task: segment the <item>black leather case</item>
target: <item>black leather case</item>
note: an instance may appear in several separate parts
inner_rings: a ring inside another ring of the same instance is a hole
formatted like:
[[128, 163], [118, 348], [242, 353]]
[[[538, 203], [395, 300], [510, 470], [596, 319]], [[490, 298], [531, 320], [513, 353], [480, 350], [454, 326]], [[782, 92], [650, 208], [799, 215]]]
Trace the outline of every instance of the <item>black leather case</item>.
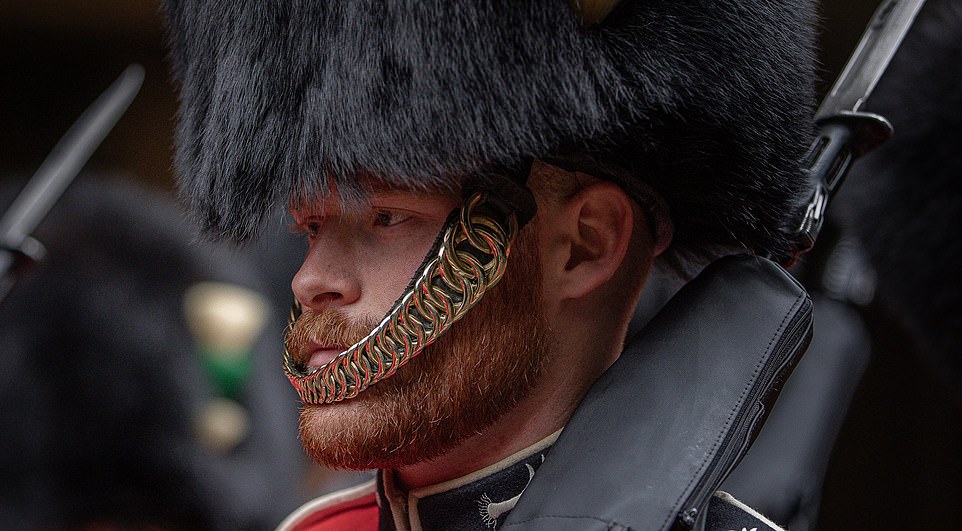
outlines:
[[549, 530], [646, 529], [702, 528], [708, 500], [747, 449], [764, 420], [783, 383], [807, 347], [812, 331], [812, 302], [803, 288], [782, 268], [765, 259], [743, 255], [724, 258], [707, 267], [701, 275], [685, 286], [637, 336], [630, 339], [621, 358], [594, 384], [501, 529]]

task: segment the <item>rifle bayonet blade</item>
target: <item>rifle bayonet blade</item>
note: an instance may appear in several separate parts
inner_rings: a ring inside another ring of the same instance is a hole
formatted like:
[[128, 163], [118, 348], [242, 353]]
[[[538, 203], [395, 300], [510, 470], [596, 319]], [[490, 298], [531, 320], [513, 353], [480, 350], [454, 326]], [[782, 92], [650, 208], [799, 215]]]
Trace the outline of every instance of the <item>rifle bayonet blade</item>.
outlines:
[[885, 0], [876, 10], [857, 48], [833, 87], [822, 103], [814, 118], [818, 121], [841, 113], [858, 111], [873, 91], [874, 87], [883, 74], [920, 9], [924, 5], [924, 0]]
[[34, 231], [66, 188], [123, 114], [140, 89], [144, 76], [144, 69], [139, 65], [131, 65], [86, 109], [60, 140], [0, 220], [0, 245], [16, 248]]

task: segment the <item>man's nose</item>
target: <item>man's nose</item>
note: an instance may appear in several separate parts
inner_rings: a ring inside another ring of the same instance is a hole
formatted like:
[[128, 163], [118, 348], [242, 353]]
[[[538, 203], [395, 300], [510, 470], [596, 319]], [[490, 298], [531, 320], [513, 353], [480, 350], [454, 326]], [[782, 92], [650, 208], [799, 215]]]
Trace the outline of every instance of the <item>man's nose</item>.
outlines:
[[359, 278], [347, 266], [355, 262], [348, 257], [319, 247], [314, 247], [308, 253], [301, 267], [292, 279], [292, 289], [295, 296], [302, 306], [317, 311], [351, 304], [360, 297], [361, 292]]

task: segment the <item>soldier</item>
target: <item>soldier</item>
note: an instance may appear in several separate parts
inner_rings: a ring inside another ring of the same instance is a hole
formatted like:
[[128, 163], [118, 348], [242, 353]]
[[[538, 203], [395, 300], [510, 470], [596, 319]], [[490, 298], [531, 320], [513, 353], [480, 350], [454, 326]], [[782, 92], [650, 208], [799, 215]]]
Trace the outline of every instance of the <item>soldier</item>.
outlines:
[[[35, 233], [47, 249], [46, 256], [0, 305], [0, 431], [0, 467], [5, 473], [0, 495], [0, 529], [264, 529], [300, 503], [289, 499], [287, 510], [269, 497], [279, 492], [296, 493], [304, 463], [297, 454], [295, 415], [284, 407], [292, 398], [270, 362], [273, 345], [265, 304], [257, 294], [262, 281], [248, 257], [210, 244], [198, 245], [174, 198], [116, 177], [88, 173], [74, 182]], [[0, 186], [0, 203], [14, 195], [21, 187]]]
[[[560, 2], [496, 2], [212, 3], [168, 0], [173, 69], [181, 92], [177, 160], [182, 192], [212, 236], [247, 240], [276, 205], [287, 205], [309, 248], [293, 283], [296, 305], [283, 366], [302, 399], [301, 439], [308, 454], [329, 467], [379, 470], [375, 481], [309, 504], [281, 524], [288, 529], [644, 528], [679, 524], [723, 529], [777, 526], [727, 495], [707, 498], [742, 450], [760, 415], [731, 410], [721, 415], [743, 430], [709, 445], [717, 458], [700, 463], [669, 512], [656, 519], [579, 506], [596, 500], [622, 506], [668, 494], [679, 474], [656, 470], [677, 462], [670, 451], [703, 447], [682, 425], [703, 425], [696, 417], [716, 406], [680, 406], [688, 412], [658, 413], [695, 395], [717, 405], [729, 388], [754, 397], [769, 396], [768, 385], [727, 384], [721, 370], [703, 375], [710, 363], [737, 365], [719, 350], [703, 365], [673, 367], [670, 375], [629, 369], [640, 358], [678, 363], [670, 350], [691, 340], [677, 321], [662, 319], [653, 328], [676, 330], [641, 347], [626, 335], [630, 316], [652, 267], [663, 267], [686, 280], [724, 254], [787, 257], [795, 251], [791, 235], [805, 188], [797, 170], [807, 144], [812, 98], [813, 7], [810, 2]], [[802, 321], [780, 313], [778, 334], [762, 333], [765, 314], [755, 316], [763, 349], [798, 353], [805, 336]], [[668, 454], [640, 441], [636, 449], [615, 440], [626, 433], [636, 442], [655, 435]], [[735, 275], [723, 281], [742, 298], [756, 292]], [[732, 373], [781, 375], [787, 361], [767, 369]], [[649, 389], [666, 390], [668, 399], [644, 401]], [[626, 361], [626, 342], [645, 352]], [[650, 466], [623, 461], [646, 453]], [[700, 385], [698, 393], [686, 392], [682, 381]], [[617, 434], [601, 428], [614, 418]]]

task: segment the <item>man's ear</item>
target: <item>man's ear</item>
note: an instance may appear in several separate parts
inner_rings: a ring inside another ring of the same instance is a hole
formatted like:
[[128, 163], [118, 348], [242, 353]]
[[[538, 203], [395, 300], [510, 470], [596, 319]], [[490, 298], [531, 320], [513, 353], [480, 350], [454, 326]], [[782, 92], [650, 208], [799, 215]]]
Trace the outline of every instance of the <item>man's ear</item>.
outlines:
[[576, 299], [586, 295], [603, 285], [615, 275], [626, 256], [631, 239], [635, 213], [632, 201], [620, 187], [609, 182], [601, 181], [589, 185], [567, 201], [563, 208], [562, 238], [568, 243], [566, 262], [560, 274], [558, 288], [563, 299]]

